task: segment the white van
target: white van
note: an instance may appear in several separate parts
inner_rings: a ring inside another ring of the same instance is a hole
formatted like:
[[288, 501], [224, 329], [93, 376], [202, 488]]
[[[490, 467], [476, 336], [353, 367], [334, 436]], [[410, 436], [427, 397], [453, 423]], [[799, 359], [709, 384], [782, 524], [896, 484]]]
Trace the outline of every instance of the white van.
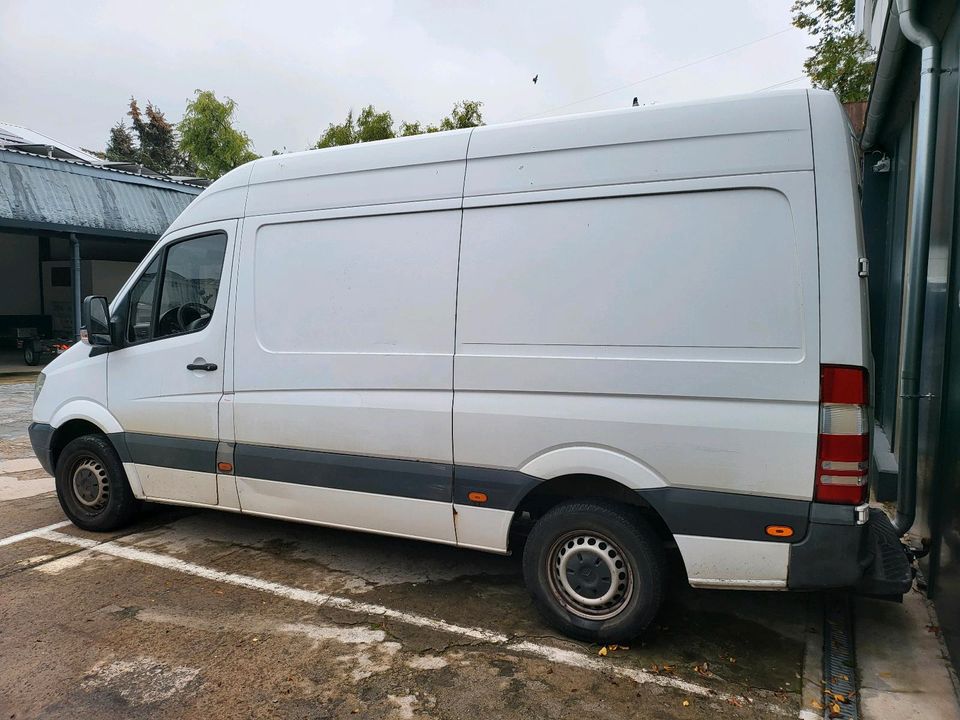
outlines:
[[506, 553], [522, 548], [526, 583], [547, 620], [571, 635], [601, 641], [633, 637], [653, 619], [664, 592], [667, 550], [675, 548], [692, 586], [780, 590], [850, 586], [890, 595], [909, 589], [910, 569], [887, 519], [866, 506], [870, 448], [868, 311], [855, 149], [844, 113], [832, 93], [789, 91], [694, 103], [554, 118], [263, 158], [242, 166], [215, 182], [182, 213], [139, 266], [108, 310], [104, 298], [87, 298], [84, 313], [87, 338], [49, 365], [38, 381], [31, 436], [37, 456], [55, 477], [64, 513], [82, 529], [111, 530], [129, 521], [141, 500], [218, 509]]

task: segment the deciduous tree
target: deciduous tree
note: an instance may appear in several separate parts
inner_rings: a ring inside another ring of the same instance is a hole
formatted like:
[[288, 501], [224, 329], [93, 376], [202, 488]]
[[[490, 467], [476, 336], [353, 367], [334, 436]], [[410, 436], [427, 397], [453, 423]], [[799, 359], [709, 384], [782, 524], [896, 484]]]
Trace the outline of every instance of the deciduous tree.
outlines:
[[867, 100], [873, 75], [873, 64], [866, 60], [870, 50], [867, 40], [855, 29], [855, 0], [795, 0], [792, 9], [794, 26], [810, 33], [818, 41], [807, 49], [813, 50], [811, 57], [804, 63], [804, 69], [815, 87], [834, 91], [842, 103]]
[[314, 147], [324, 148], [392, 138], [398, 136], [409, 136], [448, 130], [473, 127], [484, 124], [481, 110], [482, 102], [465, 100], [455, 104], [449, 116], [443, 118], [438, 125], [424, 124], [418, 121], [400, 123], [398, 132], [394, 130], [391, 112], [379, 112], [371, 105], [364, 107], [355, 119], [351, 109], [344, 121], [338, 124], [329, 124]]
[[177, 127], [179, 132], [179, 150], [188, 159], [201, 177], [215, 179], [235, 168], [258, 157], [252, 150], [252, 142], [246, 133], [233, 127], [236, 102], [229, 97], [219, 101], [213, 91], [197, 89], [193, 100], [188, 101], [183, 118]]

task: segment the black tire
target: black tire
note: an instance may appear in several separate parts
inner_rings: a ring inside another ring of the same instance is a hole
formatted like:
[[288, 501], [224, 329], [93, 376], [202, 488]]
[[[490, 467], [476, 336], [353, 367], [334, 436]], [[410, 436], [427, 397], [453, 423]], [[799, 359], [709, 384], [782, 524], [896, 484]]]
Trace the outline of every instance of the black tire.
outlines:
[[86, 435], [73, 440], [61, 452], [57, 462], [55, 479], [58, 498], [63, 511], [74, 524], [85, 530], [101, 532], [119, 529], [130, 523], [141, 505], [131, 491], [121, 460], [107, 438], [101, 435]]
[[36, 366], [38, 363], [38, 355], [35, 349], [31, 343], [24, 344], [23, 350], [24, 362], [29, 366]]
[[[634, 639], [654, 620], [662, 602], [666, 577], [666, 562], [662, 542], [635, 508], [602, 500], [571, 500], [555, 506], [536, 522], [526, 542], [523, 559], [524, 580], [539, 612], [547, 623], [569, 636], [597, 643], [624, 642]], [[600, 606], [590, 605], [608, 599]]]

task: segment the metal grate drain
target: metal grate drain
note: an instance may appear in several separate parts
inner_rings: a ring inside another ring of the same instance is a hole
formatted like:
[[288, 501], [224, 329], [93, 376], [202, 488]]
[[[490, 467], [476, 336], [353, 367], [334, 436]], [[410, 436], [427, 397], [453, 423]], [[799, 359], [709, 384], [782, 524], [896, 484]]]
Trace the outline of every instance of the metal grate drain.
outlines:
[[831, 719], [860, 720], [859, 703], [856, 679], [856, 665], [852, 617], [851, 599], [849, 594], [837, 594], [827, 595], [824, 602], [823, 667], [824, 704], [823, 717]]

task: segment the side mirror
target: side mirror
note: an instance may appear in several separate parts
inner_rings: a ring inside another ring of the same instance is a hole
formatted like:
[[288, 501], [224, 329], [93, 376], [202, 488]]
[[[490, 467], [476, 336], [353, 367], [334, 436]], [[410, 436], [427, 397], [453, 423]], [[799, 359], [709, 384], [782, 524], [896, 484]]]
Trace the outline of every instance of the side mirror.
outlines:
[[109, 347], [113, 345], [111, 334], [109, 318], [109, 309], [106, 297], [100, 296], [89, 296], [83, 300], [81, 320], [82, 324], [80, 335], [81, 342], [96, 347]]

